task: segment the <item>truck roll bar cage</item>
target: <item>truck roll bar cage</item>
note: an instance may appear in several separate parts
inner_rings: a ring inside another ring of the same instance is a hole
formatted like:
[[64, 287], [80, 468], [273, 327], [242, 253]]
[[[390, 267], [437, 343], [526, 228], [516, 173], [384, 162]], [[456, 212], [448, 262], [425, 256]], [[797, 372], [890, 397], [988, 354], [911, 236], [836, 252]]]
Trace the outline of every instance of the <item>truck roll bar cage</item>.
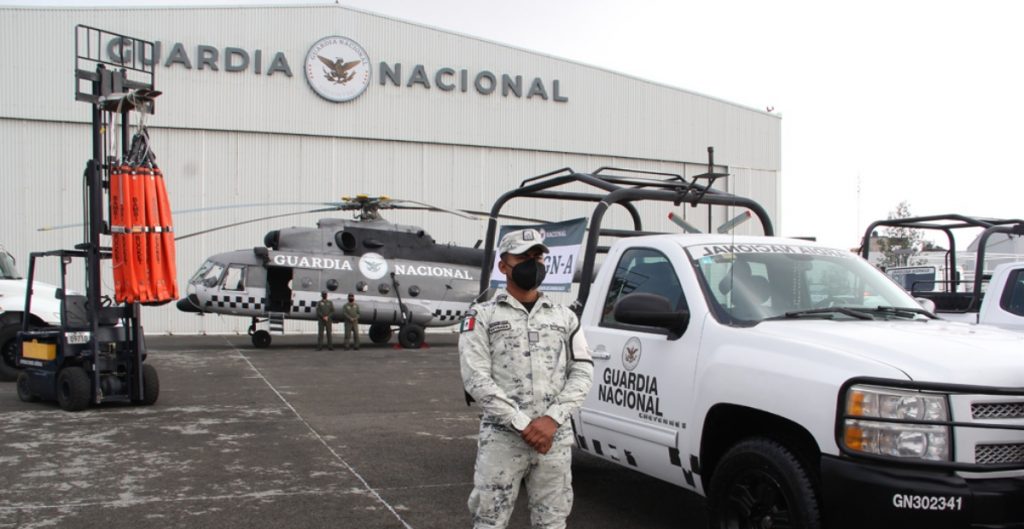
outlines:
[[1000, 233], [1010, 235], [1024, 236], [1024, 219], [1001, 219], [982, 217], [975, 217], [955, 214], [936, 215], [874, 221], [866, 230], [861, 243], [861, 254], [864, 259], [868, 260], [871, 234], [879, 227], [900, 227], [941, 231], [946, 234], [949, 245], [945, 264], [951, 273], [952, 280], [948, 284], [952, 292], [956, 292], [960, 282], [956, 274], [956, 245], [953, 230], [967, 228], [980, 228], [984, 229], [978, 240], [978, 246], [974, 277], [969, 304], [963, 312], [977, 312], [980, 308], [982, 297], [982, 288], [987, 241], [993, 234]]
[[[712, 147], [708, 147], [707, 171], [692, 177], [690, 182], [679, 174], [608, 167], [602, 167], [590, 173], [579, 173], [568, 167], [522, 180], [520, 186], [499, 196], [491, 208], [484, 248], [480, 286], [481, 292], [488, 288], [494, 256], [498, 219], [505, 204], [515, 198], [532, 198], [592, 202], [596, 204], [590, 221], [580, 278], [593, 278], [596, 253], [608, 251], [597, 244], [600, 236], [623, 237], [664, 233], [644, 231], [641, 217], [633, 202], [641, 200], [668, 202], [676, 206], [681, 204], [742, 207], [751, 211], [760, 221], [765, 235], [774, 236], [774, 229], [767, 212], [761, 205], [752, 199], [735, 195], [712, 187], [716, 179], [727, 177], [729, 173], [715, 171]], [[633, 222], [633, 230], [602, 229], [602, 221], [606, 211], [613, 205], [620, 205], [626, 209]], [[580, 280], [580, 290], [573, 309], [579, 311], [586, 302], [591, 285], [591, 279]], [[575, 183], [584, 184], [594, 189], [586, 192], [557, 190], [558, 188]], [[706, 179], [706, 184], [697, 183]]]

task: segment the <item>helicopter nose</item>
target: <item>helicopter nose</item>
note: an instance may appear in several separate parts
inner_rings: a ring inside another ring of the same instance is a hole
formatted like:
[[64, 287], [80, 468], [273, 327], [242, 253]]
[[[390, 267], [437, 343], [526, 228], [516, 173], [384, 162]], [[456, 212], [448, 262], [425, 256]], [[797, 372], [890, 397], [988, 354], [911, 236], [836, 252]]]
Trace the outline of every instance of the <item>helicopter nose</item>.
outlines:
[[199, 301], [195, 294], [189, 294], [188, 296], [177, 301], [176, 305], [178, 309], [183, 312], [201, 313]]

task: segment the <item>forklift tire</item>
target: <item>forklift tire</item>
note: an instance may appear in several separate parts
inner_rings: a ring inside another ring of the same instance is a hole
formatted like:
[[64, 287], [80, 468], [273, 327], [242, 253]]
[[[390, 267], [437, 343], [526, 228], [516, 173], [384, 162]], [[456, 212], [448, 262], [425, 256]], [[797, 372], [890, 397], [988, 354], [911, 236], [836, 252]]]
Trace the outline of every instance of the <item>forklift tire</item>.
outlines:
[[87, 373], [81, 366], [70, 366], [61, 370], [57, 378], [57, 400], [60, 407], [66, 411], [78, 411], [86, 409], [90, 403], [92, 392], [92, 385]]
[[402, 347], [408, 349], [416, 349], [420, 348], [424, 340], [424, 330], [422, 326], [415, 324], [407, 324], [399, 329], [398, 339]]
[[393, 334], [391, 326], [387, 324], [378, 323], [376, 324], [371, 324], [369, 328], [369, 336], [372, 342], [376, 344], [383, 344], [388, 342], [391, 338]]
[[132, 399], [133, 403], [145, 406], [153, 405], [158, 400], [160, 388], [159, 378], [156, 370], [151, 364], [144, 364], [142, 369], [143, 381], [143, 399]]
[[272, 340], [271, 336], [269, 332], [265, 330], [258, 330], [251, 334], [251, 340], [254, 347], [259, 348], [266, 348], [270, 345]]
[[18, 376], [16, 384], [18, 396], [21, 401], [26, 402], [35, 402], [39, 400], [37, 396], [31, 392], [29, 386], [28, 375], [23, 372]]
[[6, 323], [0, 330], [0, 381], [15, 381], [21, 371], [17, 364], [19, 355], [17, 337], [17, 333], [21, 327], [20, 321], [17, 323]]

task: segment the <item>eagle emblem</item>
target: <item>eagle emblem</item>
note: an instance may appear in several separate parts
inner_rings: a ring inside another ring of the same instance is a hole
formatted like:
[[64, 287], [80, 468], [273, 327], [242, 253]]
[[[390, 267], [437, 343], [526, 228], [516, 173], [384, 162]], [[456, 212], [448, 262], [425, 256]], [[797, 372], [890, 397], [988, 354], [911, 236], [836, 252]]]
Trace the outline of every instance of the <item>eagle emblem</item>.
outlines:
[[317, 55], [318, 59], [325, 65], [324, 72], [325, 79], [336, 84], [344, 85], [355, 77], [355, 73], [349, 70], [359, 65], [362, 61], [357, 60], [346, 62], [340, 57], [333, 61], [321, 55]]
[[642, 342], [636, 337], [632, 337], [627, 340], [622, 349], [622, 357], [621, 357], [623, 366], [626, 371], [633, 371], [638, 365], [640, 361], [642, 353]]

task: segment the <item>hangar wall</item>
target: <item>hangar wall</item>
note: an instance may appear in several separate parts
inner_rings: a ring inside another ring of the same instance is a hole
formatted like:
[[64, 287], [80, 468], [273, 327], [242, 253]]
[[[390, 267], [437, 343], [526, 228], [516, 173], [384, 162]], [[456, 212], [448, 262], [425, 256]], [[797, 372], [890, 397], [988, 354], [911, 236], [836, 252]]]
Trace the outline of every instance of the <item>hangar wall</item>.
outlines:
[[[604, 165], [691, 174], [705, 171], [706, 145], [716, 146], [716, 160], [733, 174], [722, 186], [760, 201], [775, 220], [779, 217], [780, 117], [715, 99], [515, 48], [336, 6], [314, 6], [90, 10], [66, 9], [0, 8], [0, 31], [13, 66], [0, 79], [0, 156], [6, 171], [0, 205], [7, 214], [0, 241], [26, 268], [28, 252], [70, 247], [81, 240], [80, 229], [35, 232], [37, 227], [81, 222], [82, 171], [91, 152], [88, 105], [73, 100], [74, 26], [80, 23], [163, 43], [156, 69], [156, 86], [165, 92], [148, 122], [175, 211], [215, 205], [334, 201], [343, 195], [363, 193], [414, 199], [444, 207], [487, 210], [498, 195], [524, 178], [562, 167], [588, 171]], [[321, 37], [341, 34], [362, 44], [373, 66], [369, 85], [360, 97], [345, 103], [333, 103], [313, 93], [302, 69], [309, 47]], [[315, 223], [317, 215], [299, 215], [225, 230], [178, 242], [179, 284], [210, 254], [260, 245], [267, 230]], [[182, 314], [170, 306], [146, 309], [145, 322], [148, 332], [243, 332], [249, 323], [239, 318]], [[222, 52], [230, 47], [267, 57], [281, 53], [293, 76], [252, 72], [228, 72], [222, 56], [218, 70], [198, 69], [198, 47], [207, 45]], [[470, 245], [483, 237], [486, 224], [444, 215], [393, 211], [385, 217], [404, 224], [421, 225], [439, 241]], [[457, 86], [460, 70], [485, 71], [541, 80], [549, 99], [482, 94], [470, 85], [464, 93]], [[265, 206], [176, 215], [176, 230], [180, 235], [257, 216], [303, 210], [294, 206]], [[589, 209], [579, 204], [511, 203], [508, 212], [553, 219], [587, 216]], [[392, 69], [401, 63], [405, 81], [399, 86], [378, 77], [382, 62]], [[192, 64], [191, 70], [178, 61], [166, 67], [170, 47], [178, 43]], [[657, 206], [640, 207], [663, 230], [673, 229]], [[439, 90], [436, 72], [451, 67], [455, 90]], [[696, 225], [706, 225], [706, 212], [685, 207]], [[409, 83], [417, 65], [422, 65], [429, 88], [422, 82]], [[308, 325], [288, 322], [288, 332], [311, 329]], [[555, 80], [565, 101], [553, 101]], [[625, 222], [625, 215], [612, 214], [612, 222]], [[54, 281], [55, 267], [41, 278]]]

